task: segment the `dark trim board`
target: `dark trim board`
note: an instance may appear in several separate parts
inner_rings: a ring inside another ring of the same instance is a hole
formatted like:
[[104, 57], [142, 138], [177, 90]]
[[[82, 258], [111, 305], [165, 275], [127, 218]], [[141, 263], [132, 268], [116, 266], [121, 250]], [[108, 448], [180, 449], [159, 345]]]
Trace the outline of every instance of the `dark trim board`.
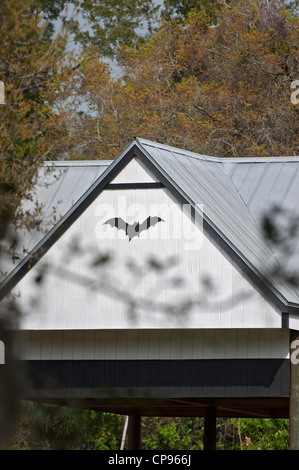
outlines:
[[180, 399], [184, 397], [202, 398], [249, 397], [288, 397], [290, 392], [290, 361], [285, 359], [223, 359], [216, 360], [75, 360], [71, 361], [61, 360], [24, 361], [31, 371], [34, 382], [33, 388], [27, 392], [29, 396], [38, 398], [44, 396], [55, 399], [80, 398], [84, 397], [109, 399], [113, 396], [124, 398], [149, 398]]
[[287, 312], [282, 312], [281, 319], [281, 327], [283, 328], [287, 328], [288, 330], [289, 326], [289, 313]]
[[161, 183], [159, 182], [149, 182], [139, 183], [133, 182], [131, 183], [112, 183], [108, 184], [105, 188], [105, 190], [121, 190], [135, 189], [133, 190], [140, 189], [158, 189], [166, 187]]

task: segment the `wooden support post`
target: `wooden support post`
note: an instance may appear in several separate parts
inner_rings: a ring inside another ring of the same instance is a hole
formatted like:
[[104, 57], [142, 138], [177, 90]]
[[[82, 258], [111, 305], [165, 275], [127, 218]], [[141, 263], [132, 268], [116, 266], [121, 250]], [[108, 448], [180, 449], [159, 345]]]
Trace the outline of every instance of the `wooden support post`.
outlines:
[[205, 411], [204, 424], [204, 450], [216, 450], [216, 407], [212, 406], [210, 407], [206, 407]]
[[291, 344], [290, 351], [290, 357], [291, 361], [290, 365], [291, 373], [290, 396], [289, 413], [290, 450], [299, 450], [299, 332], [295, 332], [295, 334], [291, 332], [290, 337]]
[[131, 415], [130, 417], [129, 415], [128, 426], [128, 450], [140, 450], [141, 444], [141, 416], [137, 415]]

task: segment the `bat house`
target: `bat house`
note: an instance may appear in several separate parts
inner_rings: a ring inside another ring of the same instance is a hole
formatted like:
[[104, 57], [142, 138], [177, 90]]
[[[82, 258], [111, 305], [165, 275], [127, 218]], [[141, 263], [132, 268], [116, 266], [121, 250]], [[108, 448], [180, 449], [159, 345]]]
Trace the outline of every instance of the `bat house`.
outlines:
[[273, 230], [287, 230], [292, 225], [298, 202], [299, 157], [264, 158], [217, 158], [202, 155], [137, 138], [114, 160], [47, 162], [40, 167], [33, 189], [32, 201], [22, 202], [25, 212], [36, 199], [41, 207], [38, 230], [18, 232], [20, 246], [27, 250], [13, 267], [7, 262], [7, 275], [1, 283], [1, 301], [4, 306], [12, 294], [18, 294], [14, 300], [22, 313], [20, 324], [15, 332], [15, 353], [34, 379], [23, 392], [26, 398], [59, 404], [67, 404], [128, 415], [201, 416], [227, 417], [289, 417], [293, 398], [291, 384], [292, 376], [291, 343], [299, 328], [298, 286], [291, 282], [297, 263], [298, 240], [296, 230], [285, 232], [289, 236], [273, 237]]

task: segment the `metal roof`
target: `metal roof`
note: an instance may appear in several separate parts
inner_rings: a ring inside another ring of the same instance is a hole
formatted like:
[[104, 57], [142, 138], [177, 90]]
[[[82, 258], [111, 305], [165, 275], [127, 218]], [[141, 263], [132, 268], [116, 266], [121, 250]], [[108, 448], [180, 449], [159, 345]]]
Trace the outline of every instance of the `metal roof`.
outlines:
[[[21, 278], [23, 269], [32, 257], [40, 252], [44, 253], [68, 227], [124, 167], [133, 156], [137, 156], [145, 162], [160, 181], [172, 190], [183, 202], [191, 204], [195, 208], [202, 204], [205, 227], [213, 236], [216, 242], [226, 247], [228, 253], [238, 260], [240, 266], [247, 275], [251, 276], [257, 286], [263, 290], [278, 303], [283, 312], [299, 308], [299, 297], [294, 289], [286, 285], [281, 278], [272, 276], [272, 268], [279, 266], [274, 248], [266, 242], [261, 232], [259, 224], [262, 212], [273, 203], [282, 204], [290, 210], [290, 216], [294, 214], [299, 190], [299, 157], [287, 157], [240, 159], [217, 158], [197, 154], [143, 139], [136, 138], [113, 162], [49, 162], [42, 168], [39, 177], [40, 184], [36, 186], [36, 195], [40, 203], [45, 202], [44, 221], [54, 205], [61, 201], [56, 223], [42, 239], [40, 233], [34, 233], [27, 244], [29, 250], [33, 250], [11, 273], [1, 286], [5, 294]], [[293, 256], [290, 256], [286, 265], [291, 266]], [[63, 172], [62, 177], [58, 178], [56, 172]], [[44, 184], [47, 177], [51, 178], [49, 184]]]
[[[298, 157], [289, 158], [285, 157], [279, 158], [270, 158], [265, 161], [260, 161], [256, 159], [252, 161], [236, 162], [231, 164], [230, 168], [227, 168], [229, 177], [241, 198], [253, 217], [257, 225], [259, 225], [264, 215], [268, 213], [274, 207], [278, 207], [283, 214], [283, 220], [281, 220], [286, 229], [298, 218], [299, 184], [299, 161]], [[299, 237], [295, 236], [293, 240], [288, 240], [291, 244], [290, 248], [287, 252], [283, 251], [283, 257], [279, 252], [281, 247], [272, 245], [272, 250], [277, 256], [280, 262], [285, 269], [292, 269], [298, 265], [298, 247]]]
[[71, 208], [84, 194], [109, 166], [112, 161], [48, 161], [41, 165], [36, 176], [30, 199], [22, 201], [22, 211], [34, 212], [36, 201], [40, 207], [37, 216], [40, 221], [37, 229], [33, 231], [24, 231], [19, 234], [20, 238], [20, 244], [29, 252], [38, 244], [43, 237]]

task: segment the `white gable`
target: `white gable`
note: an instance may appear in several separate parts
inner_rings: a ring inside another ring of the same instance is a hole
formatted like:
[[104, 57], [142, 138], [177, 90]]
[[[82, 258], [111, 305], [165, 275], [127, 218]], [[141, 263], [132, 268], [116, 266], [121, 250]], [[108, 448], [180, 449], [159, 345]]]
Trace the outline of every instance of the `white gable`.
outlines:
[[[137, 189], [105, 189], [18, 284], [13, 292], [20, 293], [19, 302], [24, 313], [22, 329], [78, 329], [209, 328], [281, 328], [281, 316], [279, 311], [268, 303], [239, 271], [233, 260], [226, 255], [222, 249], [216, 246], [208, 234], [203, 234], [200, 225], [194, 225], [187, 207], [180, 206], [167, 189], [157, 188]], [[121, 217], [129, 223], [144, 220], [149, 216], [158, 216], [163, 220], [130, 241], [125, 233], [104, 223], [108, 218]], [[135, 182], [157, 182], [144, 166], [133, 159], [112, 183]], [[47, 265], [47, 272], [42, 282], [36, 283], [41, 271]], [[112, 261], [100, 263], [104, 259], [108, 254]]]
[[128, 165], [126, 165], [124, 169], [110, 182], [115, 183], [130, 183], [135, 182], [142, 183], [153, 182], [157, 182], [158, 180], [146, 166], [145, 164], [136, 158], [133, 158]]

